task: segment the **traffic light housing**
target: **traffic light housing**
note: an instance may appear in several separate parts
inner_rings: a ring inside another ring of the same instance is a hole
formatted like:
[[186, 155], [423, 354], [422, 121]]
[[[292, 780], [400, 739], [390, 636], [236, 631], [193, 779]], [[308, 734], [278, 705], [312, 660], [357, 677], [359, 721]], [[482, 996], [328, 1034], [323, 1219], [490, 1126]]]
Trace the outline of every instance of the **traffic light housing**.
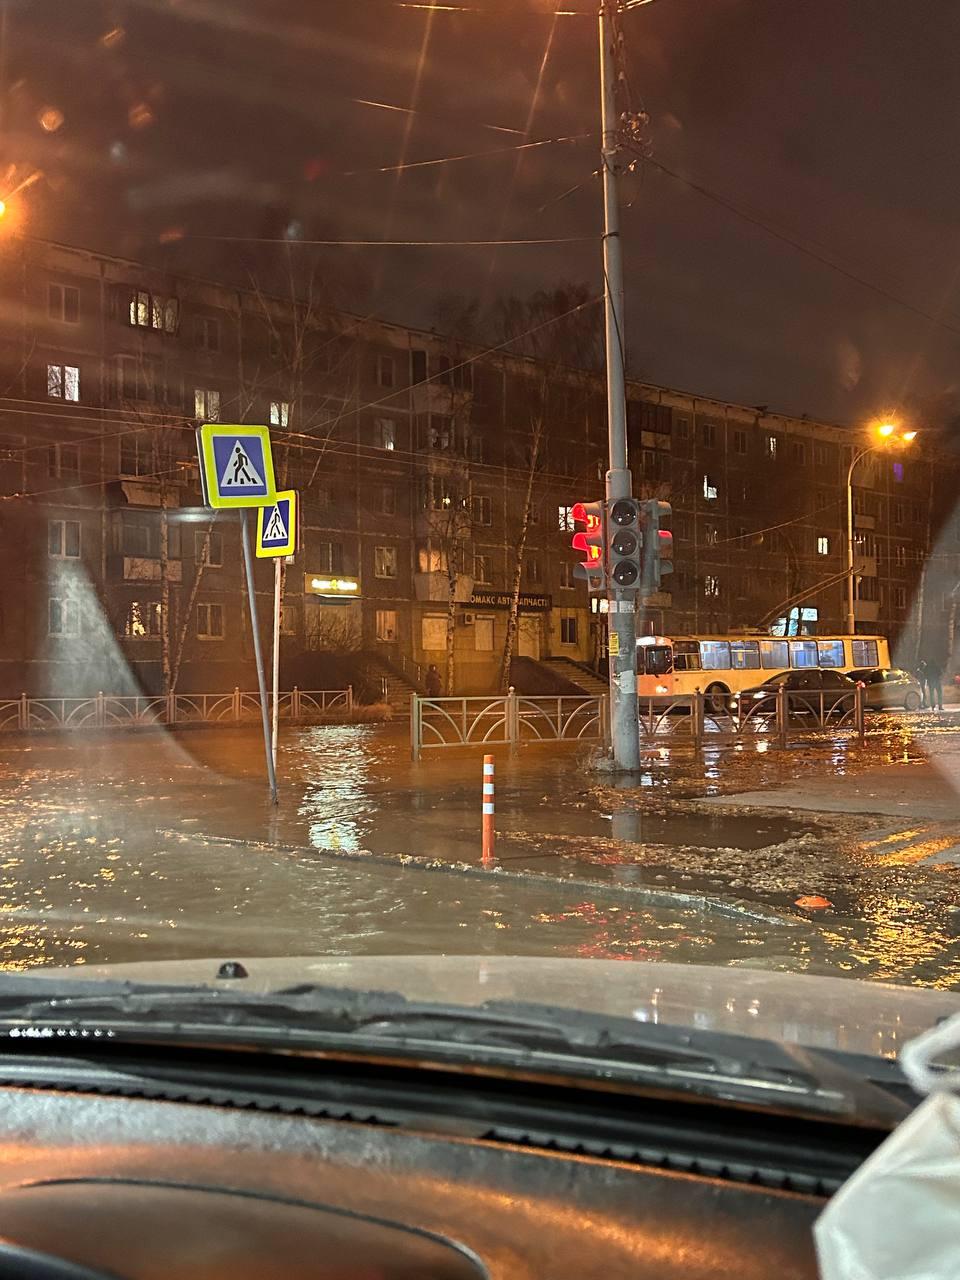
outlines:
[[610, 585], [621, 590], [635, 591], [641, 589], [642, 547], [641, 504], [634, 498], [618, 498], [607, 503], [607, 570]]
[[669, 503], [657, 500], [647, 500], [641, 503], [642, 547], [642, 586], [645, 593], [654, 594], [661, 591], [663, 578], [673, 572], [673, 536], [671, 531], [661, 526], [672, 517], [672, 508]]
[[606, 576], [604, 555], [605, 539], [605, 510], [603, 502], [578, 502], [571, 508], [571, 518], [576, 525], [582, 525], [583, 529], [574, 533], [571, 545], [585, 557], [574, 569], [575, 576], [586, 579], [589, 592], [603, 592], [606, 587]]

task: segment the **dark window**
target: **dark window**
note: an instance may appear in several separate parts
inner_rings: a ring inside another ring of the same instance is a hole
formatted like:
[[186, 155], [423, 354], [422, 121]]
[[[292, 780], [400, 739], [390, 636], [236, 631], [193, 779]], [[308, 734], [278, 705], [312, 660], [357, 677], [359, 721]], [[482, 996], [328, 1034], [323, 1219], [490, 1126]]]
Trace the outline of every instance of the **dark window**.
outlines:
[[51, 319], [67, 323], [77, 323], [79, 319], [79, 288], [58, 284], [50, 284], [48, 288], [48, 314]]
[[427, 354], [425, 350], [415, 349], [410, 352], [411, 383], [416, 384], [425, 381], [427, 377]]
[[560, 623], [561, 643], [568, 645], [576, 645], [578, 642], [577, 638], [578, 634], [577, 619], [574, 615], [560, 618]]

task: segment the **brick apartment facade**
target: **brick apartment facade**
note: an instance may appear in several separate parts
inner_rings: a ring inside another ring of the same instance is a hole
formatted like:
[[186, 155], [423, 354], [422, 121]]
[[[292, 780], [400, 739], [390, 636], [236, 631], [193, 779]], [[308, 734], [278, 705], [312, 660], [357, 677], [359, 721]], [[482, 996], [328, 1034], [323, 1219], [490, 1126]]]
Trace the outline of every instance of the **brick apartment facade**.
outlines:
[[[294, 311], [287, 302], [44, 242], [6, 244], [0, 265], [0, 546], [4, 575], [0, 619], [0, 696], [159, 690], [164, 647], [184, 692], [254, 686], [236, 516], [211, 521], [200, 507], [194, 433], [197, 420], [271, 423], [280, 482], [301, 491], [304, 544], [285, 576], [283, 658], [346, 647], [380, 654], [395, 664], [445, 662], [449, 556], [456, 556], [455, 683], [458, 692], [487, 692], [497, 679], [529, 484], [530, 517], [522, 567], [518, 654], [592, 661], [601, 635], [562, 527], [572, 502], [601, 496], [605, 448], [605, 396], [600, 377], [502, 353], [486, 355], [440, 336], [339, 313]], [[712, 632], [766, 625], [794, 604], [816, 609], [821, 633], [843, 629], [846, 470], [857, 438], [847, 429], [633, 382], [628, 386], [630, 455], [637, 493], [672, 501], [676, 573], [643, 617], [646, 631]], [[873, 454], [856, 471], [858, 628], [915, 643], [918, 626], [943, 647], [957, 579], [958, 545], [952, 507], [956, 470], [924, 448], [901, 455]], [[269, 613], [273, 568], [257, 567], [263, 622]], [[355, 597], [338, 599], [317, 587], [336, 579], [356, 582]]]

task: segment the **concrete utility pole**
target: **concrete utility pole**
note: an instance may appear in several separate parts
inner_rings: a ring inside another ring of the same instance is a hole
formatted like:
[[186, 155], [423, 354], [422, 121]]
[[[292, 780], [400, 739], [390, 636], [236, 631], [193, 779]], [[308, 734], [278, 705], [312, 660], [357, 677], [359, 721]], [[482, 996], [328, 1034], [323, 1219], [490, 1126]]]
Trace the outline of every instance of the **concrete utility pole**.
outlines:
[[[624, 303], [617, 181], [618, 129], [619, 122], [616, 104], [615, 5], [619, 0], [602, 0], [599, 17], [603, 197], [604, 201], [603, 251], [609, 468], [606, 475], [606, 497], [608, 504], [613, 500], [632, 496], [632, 478], [628, 466], [626, 437]], [[613, 755], [616, 765], [622, 770], [638, 770], [640, 765], [636, 664], [636, 593], [608, 586], [608, 654]]]

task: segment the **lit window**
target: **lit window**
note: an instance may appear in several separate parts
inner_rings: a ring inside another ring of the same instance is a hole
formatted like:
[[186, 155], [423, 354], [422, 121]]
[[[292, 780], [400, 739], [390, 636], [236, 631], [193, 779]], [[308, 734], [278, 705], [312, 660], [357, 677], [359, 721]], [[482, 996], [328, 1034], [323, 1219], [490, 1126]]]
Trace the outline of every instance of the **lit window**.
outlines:
[[75, 402], [79, 400], [79, 371], [78, 367], [53, 364], [47, 364], [47, 393], [49, 397]]
[[124, 634], [126, 638], [135, 639], [147, 639], [159, 637], [161, 633], [161, 617], [162, 605], [158, 602], [134, 602], [129, 603], [125, 619]]
[[216, 422], [220, 421], [220, 394], [218, 390], [198, 389], [195, 392], [195, 418], [199, 421]]
[[395, 546], [376, 546], [375, 551], [375, 577], [389, 579], [397, 578], [397, 550]]
[[718, 496], [718, 491], [717, 486], [713, 483], [708, 475], [704, 473], [703, 482], [703, 495], [706, 500], [711, 501], [716, 500]]
[[196, 633], [198, 638], [208, 638], [219, 639], [224, 637], [223, 613], [222, 604], [202, 602], [196, 605]]
[[826, 556], [830, 554], [830, 541], [828, 536], [824, 535], [819, 535], [817, 538], [817, 555]]
[[765, 451], [767, 456], [772, 459], [776, 459], [778, 446], [778, 438], [774, 435], [767, 435], [765, 445]]
[[290, 410], [290, 406], [289, 402], [279, 401], [271, 401], [269, 410], [270, 424], [274, 426], [288, 427], [289, 423]]
[[152, 329], [172, 334], [177, 332], [179, 320], [179, 304], [176, 298], [166, 298], [152, 294], [147, 291], [137, 290], [130, 295], [128, 310], [128, 320], [132, 326]]
[[51, 557], [60, 558], [79, 558], [81, 553], [80, 544], [81, 537], [79, 520], [49, 520], [48, 525], [48, 552]]
[[714, 575], [706, 575], [704, 579], [704, 594], [708, 597], [718, 597], [720, 593], [720, 587], [719, 578]]
[[573, 532], [577, 528], [573, 516], [573, 506], [558, 506], [558, 527], [560, 531], [564, 532], [568, 531]]

